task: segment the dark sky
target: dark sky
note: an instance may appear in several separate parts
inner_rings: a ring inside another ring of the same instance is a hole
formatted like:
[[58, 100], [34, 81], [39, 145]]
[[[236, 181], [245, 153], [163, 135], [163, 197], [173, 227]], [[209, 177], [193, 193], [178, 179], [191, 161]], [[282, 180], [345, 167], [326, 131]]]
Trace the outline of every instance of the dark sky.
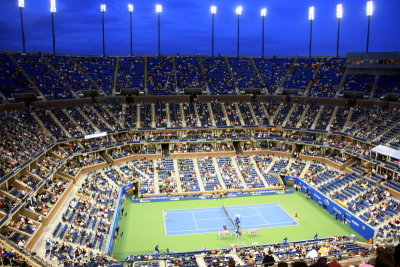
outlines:
[[[336, 15], [336, 4], [340, 3], [344, 4], [344, 17], [342, 21], [341, 42], [341, 55], [350, 52], [364, 52], [366, 45], [367, 21], [365, 10], [366, 0], [288, 0], [159, 0], [57, 0], [57, 11], [55, 15], [57, 52], [73, 54], [102, 54], [100, 3], [108, 4], [105, 19], [106, 54], [129, 54], [129, 14], [127, 8], [128, 3], [135, 4], [135, 11], [133, 15], [134, 54], [157, 54], [157, 17], [155, 11], [155, 4], [159, 3], [163, 5], [163, 12], [161, 16], [161, 54], [211, 54], [211, 24], [210, 5], [214, 4], [219, 7], [215, 19], [215, 54], [236, 55], [237, 22], [234, 10], [239, 5], [243, 5], [243, 13], [241, 17], [241, 55], [261, 55], [261, 24], [260, 9], [264, 7], [268, 8], [268, 14], [265, 20], [266, 31], [265, 42], [265, 54], [269, 56], [276, 55], [281, 56], [308, 55], [309, 32], [308, 7], [314, 5], [317, 12], [314, 24], [313, 55], [334, 55], [336, 51], [337, 22]], [[376, 0], [374, 14], [371, 21], [370, 51], [400, 51], [400, 0]], [[27, 51], [52, 52], [50, 4], [48, 0], [26, 0], [24, 12]], [[0, 50], [20, 51], [22, 49], [19, 11], [16, 0], [0, 0]]]

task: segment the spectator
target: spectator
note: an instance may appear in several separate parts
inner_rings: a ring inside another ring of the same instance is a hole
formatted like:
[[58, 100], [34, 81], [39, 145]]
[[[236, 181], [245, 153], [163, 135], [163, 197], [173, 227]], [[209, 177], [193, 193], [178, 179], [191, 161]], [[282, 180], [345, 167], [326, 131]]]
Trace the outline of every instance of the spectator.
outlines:
[[267, 255], [264, 256], [262, 263], [264, 263], [264, 267], [266, 267], [274, 265], [275, 261], [275, 260], [272, 254], [273, 254], [271, 250], [269, 250]]

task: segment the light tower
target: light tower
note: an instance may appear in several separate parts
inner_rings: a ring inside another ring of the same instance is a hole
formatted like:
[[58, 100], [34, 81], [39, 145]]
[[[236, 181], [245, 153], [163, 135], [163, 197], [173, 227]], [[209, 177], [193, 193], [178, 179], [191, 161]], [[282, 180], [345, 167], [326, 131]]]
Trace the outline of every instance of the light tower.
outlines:
[[242, 6], [238, 6], [235, 10], [237, 17], [237, 56], [241, 55], [240, 54], [240, 17], [242, 13], [243, 9]]
[[18, 0], [18, 6], [20, 10], [20, 15], [21, 27], [22, 39], [22, 43], [23, 53], [27, 52], [26, 51], [25, 40], [24, 26], [23, 19], [23, 9], [25, 6], [25, 1], [23, 0]]
[[50, 10], [51, 14], [52, 28], [52, 39], [53, 51], [53, 55], [55, 55], [55, 50], [56, 44], [55, 35], [54, 18], [54, 13], [56, 13], [56, 0], [50, 0]]
[[373, 14], [374, 10], [374, 5], [373, 1], [368, 1], [367, 3], [366, 10], [366, 14], [368, 18], [367, 38], [366, 45], [366, 51], [368, 54], [369, 50], [369, 46], [370, 32], [370, 24], [371, 18]]
[[134, 10], [134, 8], [133, 4], [128, 4], [128, 9], [130, 16], [130, 56], [134, 55], [133, 54], [133, 39], [132, 22], [132, 14]]
[[339, 54], [340, 38], [340, 28], [341, 20], [343, 17], [343, 6], [342, 4], [338, 4], [336, 8], [336, 16], [338, 20], [337, 40], [336, 56], [337, 58]]
[[106, 10], [106, 4], [101, 4], [100, 8], [102, 15], [102, 38], [103, 52], [103, 56], [105, 56], [105, 32], [104, 21], [104, 17]]
[[262, 8], [261, 10], [262, 24], [262, 51], [261, 56], [264, 57], [264, 46], [265, 30], [265, 25], [264, 27], [265, 22], [265, 18], [267, 14], [267, 10], [266, 8]]
[[214, 18], [217, 11], [217, 7], [214, 5], [213, 5], [210, 7], [210, 11], [212, 16], [212, 21], [211, 38], [211, 56], [214, 56]]
[[160, 56], [160, 22], [161, 24], [160, 20], [160, 16], [162, 12], [162, 6], [161, 4], [157, 4], [156, 7], [156, 12], [158, 15], [158, 56]]
[[315, 20], [315, 10], [314, 6], [310, 6], [312, 7], [309, 7], [309, 15], [308, 13], [309, 17], [308, 18], [310, 22], [310, 32], [309, 49], [309, 57], [313, 56], [312, 55], [312, 33], [313, 27], [312, 29], [314, 18]]

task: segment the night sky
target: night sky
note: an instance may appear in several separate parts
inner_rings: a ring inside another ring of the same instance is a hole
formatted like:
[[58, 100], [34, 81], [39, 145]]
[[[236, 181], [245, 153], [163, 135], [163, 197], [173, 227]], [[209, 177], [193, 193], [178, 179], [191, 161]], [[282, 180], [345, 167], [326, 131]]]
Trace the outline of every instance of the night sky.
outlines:
[[[163, 5], [163, 12], [161, 16], [161, 54], [196, 54], [209, 55], [211, 51], [211, 22], [210, 5], [217, 5], [218, 9], [215, 18], [215, 54], [236, 55], [237, 19], [234, 9], [239, 5], [243, 5], [243, 13], [240, 20], [241, 32], [241, 55], [259, 56], [261, 52], [261, 20], [260, 11], [264, 6], [269, 10], [265, 21], [265, 56], [283, 56], [308, 55], [309, 30], [308, 7], [314, 4], [316, 11], [313, 35], [313, 55], [334, 55], [336, 51], [337, 23], [336, 14], [336, 4], [342, 3], [344, 7], [344, 17], [342, 21], [340, 54], [344, 55], [348, 52], [365, 52], [367, 27], [366, 0], [347, 0], [342, 2], [334, 0], [203, 0], [162, 0], [158, 1], [140, 0], [57, 0], [57, 12], [55, 16], [55, 28], [58, 53], [77, 54], [91, 54], [98, 55], [102, 53], [102, 35], [100, 3], [108, 4], [105, 21], [106, 54], [129, 54], [129, 22], [128, 3], [134, 4], [133, 22], [134, 54], [157, 54], [157, 16], [155, 12], [155, 4], [159, 3]], [[400, 0], [376, 0], [374, 14], [371, 20], [370, 52], [387, 52], [400, 51]], [[24, 16], [26, 40], [26, 48], [28, 52], [52, 52], [52, 46], [50, 5], [49, 0], [25, 0]], [[20, 16], [17, 0], [0, 0], [0, 50], [15, 51], [22, 51]]]

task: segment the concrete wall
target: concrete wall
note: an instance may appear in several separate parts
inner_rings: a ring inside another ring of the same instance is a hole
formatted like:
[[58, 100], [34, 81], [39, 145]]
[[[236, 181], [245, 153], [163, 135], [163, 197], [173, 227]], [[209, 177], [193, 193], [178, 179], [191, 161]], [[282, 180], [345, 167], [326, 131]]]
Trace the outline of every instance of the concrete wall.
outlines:
[[209, 102], [213, 101], [224, 102], [250, 102], [251, 100], [251, 96], [245, 95], [241, 96], [233, 95], [226, 95], [222, 96], [212, 95], [199, 95], [197, 98], [199, 102]]
[[35, 102], [32, 104], [36, 107], [45, 108], [58, 108], [76, 106], [82, 106], [87, 104], [90, 105], [93, 103], [92, 100], [92, 98], [84, 98], [80, 99], [63, 100], [47, 101], [43, 101]]
[[15, 110], [21, 110], [21, 111], [25, 110], [25, 105], [22, 101], [21, 103], [12, 103], [4, 104], [0, 105], [0, 114], [6, 112], [4, 111]]
[[189, 102], [190, 100], [190, 96], [184, 95], [175, 95], [171, 96], [135, 96], [134, 99], [134, 103], [146, 103], [165, 102]]

